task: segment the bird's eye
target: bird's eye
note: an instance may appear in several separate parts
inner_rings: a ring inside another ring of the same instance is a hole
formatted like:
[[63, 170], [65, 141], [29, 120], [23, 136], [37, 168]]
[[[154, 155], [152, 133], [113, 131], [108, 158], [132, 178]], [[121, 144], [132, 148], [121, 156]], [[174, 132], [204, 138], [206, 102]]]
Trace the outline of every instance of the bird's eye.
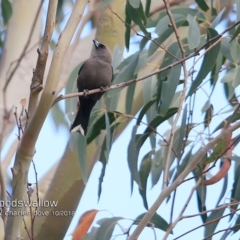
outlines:
[[101, 44], [98, 46], [103, 49], [105, 49], [105, 45]]

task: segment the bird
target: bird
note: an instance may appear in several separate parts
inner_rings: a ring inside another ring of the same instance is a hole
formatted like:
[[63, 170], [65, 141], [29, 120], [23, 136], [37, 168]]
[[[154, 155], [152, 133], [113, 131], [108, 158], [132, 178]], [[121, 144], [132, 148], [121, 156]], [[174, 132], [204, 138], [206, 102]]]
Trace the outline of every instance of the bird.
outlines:
[[[112, 62], [112, 56], [111, 52], [109, 48], [103, 44], [93, 39], [94, 47], [91, 56], [88, 60], [86, 60], [80, 68], [78, 73], [77, 84], [78, 92], [84, 92], [86, 93], [90, 90], [100, 88], [101, 90], [105, 87], [109, 87], [113, 79], [113, 69], [111, 64]], [[79, 101], [80, 105], [77, 114], [73, 123], [70, 129], [70, 132], [79, 132], [86, 137], [91, 112], [97, 101], [101, 98], [104, 93], [103, 91], [97, 93], [89, 95], [79, 96]]]

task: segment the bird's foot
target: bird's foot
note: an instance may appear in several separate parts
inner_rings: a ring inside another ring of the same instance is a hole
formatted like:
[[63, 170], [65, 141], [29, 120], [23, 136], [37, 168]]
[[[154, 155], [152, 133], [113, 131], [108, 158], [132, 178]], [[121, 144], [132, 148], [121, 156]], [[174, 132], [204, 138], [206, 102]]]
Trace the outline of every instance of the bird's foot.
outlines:
[[88, 89], [84, 89], [83, 91], [85, 98], [89, 92], [89, 90]]
[[103, 92], [104, 92], [105, 87], [101, 86], [100, 87], [100, 91]]

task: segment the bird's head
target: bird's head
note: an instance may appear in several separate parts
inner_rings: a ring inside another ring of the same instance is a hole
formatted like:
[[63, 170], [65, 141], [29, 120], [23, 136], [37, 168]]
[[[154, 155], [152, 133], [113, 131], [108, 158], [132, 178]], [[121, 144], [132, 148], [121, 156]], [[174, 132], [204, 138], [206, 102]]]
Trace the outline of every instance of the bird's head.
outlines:
[[103, 44], [95, 40], [93, 40], [94, 45], [94, 49], [92, 55], [93, 58], [99, 58], [103, 61], [107, 62], [108, 63], [112, 63], [112, 56], [111, 52], [109, 48]]

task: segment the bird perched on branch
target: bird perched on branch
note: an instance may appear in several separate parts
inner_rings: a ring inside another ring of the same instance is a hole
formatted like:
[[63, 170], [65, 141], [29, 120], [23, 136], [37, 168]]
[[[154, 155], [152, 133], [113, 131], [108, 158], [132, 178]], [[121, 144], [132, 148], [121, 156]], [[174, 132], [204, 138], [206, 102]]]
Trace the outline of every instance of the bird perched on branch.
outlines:
[[[79, 69], [77, 82], [78, 92], [86, 92], [93, 89], [102, 88], [110, 86], [111, 82], [113, 78], [113, 72], [111, 62], [112, 64], [112, 55], [108, 47], [100, 43], [95, 40], [93, 40], [94, 45], [94, 49], [90, 58], [84, 62], [80, 69]], [[80, 105], [75, 119], [70, 129], [71, 132], [79, 131], [82, 135], [86, 135], [91, 111], [95, 105], [97, 101], [101, 98], [104, 92], [100, 92], [93, 94], [79, 97], [79, 101]]]

